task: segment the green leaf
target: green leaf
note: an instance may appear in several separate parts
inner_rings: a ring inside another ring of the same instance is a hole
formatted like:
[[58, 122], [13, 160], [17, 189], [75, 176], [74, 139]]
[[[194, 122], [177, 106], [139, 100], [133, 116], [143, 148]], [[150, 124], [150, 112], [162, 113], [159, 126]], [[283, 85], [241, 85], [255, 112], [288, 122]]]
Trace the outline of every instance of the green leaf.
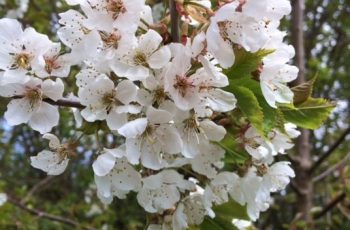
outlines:
[[248, 160], [249, 158], [249, 156], [244, 152], [240, 152], [236, 151], [237, 147], [236, 145], [237, 143], [228, 135], [227, 135], [224, 140], [221, 141], [218, 145], [223, 148], [226, 152], [224, 160], [225, 163], [230, 164], [242, 164]]
[[263, 110], [260, 105], [258, 100], [255, 95], [250, 89], [243, 86], [234, 86], [234, 85], [230, 88], [232, 89], [232, 93], [236, 96], [237, 100], [237, 105], [238, 107], [248, 119], [256, 130], [263, 135], [264, 135], [264, 125], [263, 127], [264, 119], [264, 115]]
[[238, 230], [232, 223], [227, 221], [223, 221], [222, 219], [218, 218], [212, 219], [209, 217], [205, 217], [205, 218], [200, 228], [202, 230]]
[[243, 78], [241, 79], [237, 79], [229, 81], [231, 85], [228, 90], [232, 91], [233, 86], [241, 86], [250, 89], [254, 94], [258, 101], [259, 105], [262, 109], [263, 115], [263, 120], [262, 124], [264, 133], [263, 132], [264, 136], [268, 136], [266, 135], [274, 128], [281, 128], [280, 124], [285, 122], [284, 121], [283, 114], [281, 113], [277, 110], [273, 108], [267, 103], [265, 98], [263, 95], [259, 82], [250, 78]]
[[230, 68], [226, 70], [224, 70], [224, 73], [231, 79], [240, 78], [244, 77], [249, 76], [253, 73], [252, 72], [256, 71], [262, 63], [262, 59], [266, 56], [274, 52], [274, 50], [260, 50], [255, 53], [248, 52], [243, 49], [237, 49], [236, 47], [235, 52], [235, 61], [234, 65]]
[[292, 88], [291, 90], [292, 90], [294, 94], [294, 98], [293, 101], [295, 105], [297, 105], [301, 104], [306, 101], [311, 97], [313, 89], [314, 84], [317, 78], [317, 76], [314, 77], [314, 78], [309, 81], [306, 82]]
[[234, 200], [230, 200], [230, 201], [222, 205], [217, 206], [213, 208], [214, 213], [215, 211], [216, 217], [213, 219], [209, 217], [206, 217], [203, 223], [201, 224], [200, 229], [203, 230], [228, 230], [237, 229], [232, 223], [233, 218], [234, 219], [238, 219], [249, 220], [249, 218], [246, 211], [246, 207], [240, 205], [236, 202]]
[[308, 129], [315, 129], [319, 128], [328, 117], [332, 111], [335, 107], [334, 103], [321, 98], [316, 99], [314, 98], [309, 98], [301, 104], [295, 106], [295, 108], [287, 107], [280, 107], [286, 120], [295, 124], [300, 127]]
[[95, 134], [100, 130], [110, 131], [105, 121], [101, 121], [89, 122], [84, 121], [81, 127], [76, 130], [83, 132], [86, 135], [91, 135]]

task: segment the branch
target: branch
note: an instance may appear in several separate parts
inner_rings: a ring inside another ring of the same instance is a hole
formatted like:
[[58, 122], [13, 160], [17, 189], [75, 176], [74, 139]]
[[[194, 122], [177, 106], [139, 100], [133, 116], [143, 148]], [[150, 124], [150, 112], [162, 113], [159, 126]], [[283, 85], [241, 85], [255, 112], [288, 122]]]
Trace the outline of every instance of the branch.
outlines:
[[55, 105], [65, 107], [76, 108], [80, 109], [84, 109], [86, 107], [83, 105], [79, 103], [81, 102], [66, 100], [68, 99], [63, 99], [55, 101], [54, 101], [50, 99], [46, 99], [42, 100], [52, 105]]
[[330, 175], [337, 170], [338, 170], [345, 166], [350, 160], [350, 151], [342, 160], [330, 168], [319, 175], [313, 178], [312, 180], [314, 183], [320, 181]]
[[[52, 100], [48, 98], [43, 99], [43, 101], [52, 105], [64, 107], [68, 107], [72, 108], [83, 109], [85, 108], [85, 106], [81, 104], [81, 103], [77, 101], [73, 101], [66, 99], [62, 99], [55, 101]], [[24, 97], [22, 96], [15, 96], [11, 98], [14, 99], [20, 99]]]
[[314, 216], [314, 219], [318, 219], [325, 215], [326, 214], [331, 210], [339, 203], [346, 198], [346, 194], [344, 192], [342, 193], [336, 197], [322, 209], [322, 211]]
[[96, 229], [91, 227], [83, 226], [78, 222], [75, 221], [64, 217], [53, 215], [50, 214], [37, 209], [27, 207], [27, 206], [16, 200], [10, 197], [8, 197], [8, 202], [21, 209], [33, 215], [44, 218], [54, 221], [62, 223], [73, 227], [76, 229], [96, 230]]
[[171, 25], [171, 32], [172, 42], [179, 42], [180, 40], [179, 30], [179, 26], [180, 18], [178, 13], [177, 8], [176, 0], [169, 0], [170, 2], [169, 6], [170, 6]]
[[48, 176], [42, 180], [38, 183], [32, 187], [32, 188], [27, 194], [20, 202], [21, 204], [25, 204], [33, 195], [35, 193], [40, 189], [42, 189], [45, 185], [49, 184], [52, 180], [52, 179], [56, 178], [53, 176]]
[[350, 125], [347, 129], [338, 139], [330, 148], [327, 152], [322, 155], [314, 164], [310, 170], [311, 174], [312, 173], [328, 158], [343, 142], [348, 134], [350, 134]]

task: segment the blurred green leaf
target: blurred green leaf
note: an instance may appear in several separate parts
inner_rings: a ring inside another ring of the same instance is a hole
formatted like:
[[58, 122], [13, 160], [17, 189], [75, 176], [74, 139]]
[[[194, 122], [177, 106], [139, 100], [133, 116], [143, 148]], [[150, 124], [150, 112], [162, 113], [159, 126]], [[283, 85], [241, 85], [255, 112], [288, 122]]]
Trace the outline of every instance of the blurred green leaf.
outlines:
[[335, 104], [324, 99], [309, 98], [308, 100], [299, 105], [294, 108], [288, 107], [281, 107], [281, 111], [283, 112], [284, 116], [287, 121], [295, 124], [300, 127], [308, 129], [315, 129], [319, 128], [328, 117], [332, 111], [335, 107]]
[[206, 217], [203, 223], [201, 224], [200, 229], [203, 230], [230, 230], [237, 229], [232, 223], [233, 218], [234, 219], [238, 219], [249, 220], [249, 218], [246, 211], [246, 207], [243, 207], [233, 200], [230, 200], [230, 201], [222, 205], [217, 206], [212, 208], [216, 214], [216, 217], [213, 219], [209, 217]]
[[237, 103], [238, 107], [248, 119], [251, 123], [254, 128], [262, 135], [264, 135], [264, 125], [263, 127], [264, 119], [264, 115], [263, 110], [261, 107], [257, 98], [253, 92], [250, 89], [243, 86], [236, 86], [234, 85], [230, 88], [232, 89], [232, 93], [236, 96], [237, 100]]

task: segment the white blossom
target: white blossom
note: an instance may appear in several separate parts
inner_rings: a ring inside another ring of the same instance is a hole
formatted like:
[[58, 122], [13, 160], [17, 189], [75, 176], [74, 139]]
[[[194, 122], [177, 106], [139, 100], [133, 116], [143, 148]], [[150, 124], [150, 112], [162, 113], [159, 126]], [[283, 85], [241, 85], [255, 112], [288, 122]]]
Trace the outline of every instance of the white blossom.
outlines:
[[19, 97], [21, 98], [11, 100], [7, 107], [4, 117], [10, 125], [17, 125], [25, 123], [29, 123], [29, 126], [43, 134], [50, 132], [52, 128], [58, 124], [59, 117], [58, 108], [44, 101], [45, 98], [54, 101], [61, 99], [64, 89], [63, 83], [59, 78], [54, 81], [49, 79], [44, 81], [32, 78], [24, 84], [15, 83], [0, 87], [1, 88], [0, 95], [6, 97]]
[[184, 179], [182, 175], [173, 170], [164, 170], [159, 173], [148, 177], [143, 179], [143, 183], [142, 187], [137, 196], [138, 203], [148, 212], [153, 213], [161, 213], [165, 210], [172, 208], [180, 199], [180, 192], [186, 191], [190, 191], [194, 189], [194, 184]]
[[41, 77], [42, 78], [53, 76], [54, 77], [68, 77], [70, 70], [71, 55], [67, 54], [60, 55], [61, 49], [61, 44], [59, 43], [52, 43], [50, 49], [45, 52], [39, 59], [39, 61], [33, 64], [33, 70], [37, 76]]
[[74, 156], [74, 149], [68, 144], [70, 143], [65, 144], [61, 144], [59, 140], [55, 135], [51, 134], [45, 134], [42, 138], [49, 140], [49, 146], [52, 151], [45, 150], [41, 152], [36, 156], [31, 158], [31, 165], [35, 168], [39, 169], [45, 172], [49, 175], [59, 175], [63, 173], [67, 167], [69, 162], [69, 157]]
[[128, 123], [119, 129], [118, 132], [122, 135], [126, 137], [126, 151], [128, 160], [133, 164], [138, 164], [140, 157], [143, 166], [151, 169], [158, 170], [166, 166], [166, 162], [163, 158], [163, 154], [177, 154], [181, 152], [183, 144], [180, 135], [175, 127], [171, 123], [172, 119], [172, 115], [168, 112], [164, 110], [149, 107], [146, 112], [147, 118], [139, 118]]
[[[171, 42], [168, 31], [168, 17], [162, 19], [155, 5], [153, 9], [142, 0], [66, 0], [67, 5], [76, 6], [60, 15], [57, 36], [63, 44], [50, 41], [46, 35], [40, 34], [30, 27], [24, 29], [18, 21], [6, 18], [0, 20], [0, 96], [11, 98], [4, 116], [10, 125], [27, 124], [44, 135], [43, 139], [48, 139], [50, 150], [44, 150], [30, 158], [32, 166], [45, 172], [49, 175], [58, 175], [63, 173], [74, 156], [80, 140], [90, 132], [83, 133], [90, 124], [101, 129], [96, 130], [96, 140], [91, 147], [97, 153], [92, 164], [97, 195], [104, 204], [110, 204], [114, 198], [123, 199], [131, 192], [135, 192], [139, 203], [145, 211], [159, 217], [160, 222], [148, 226], [148, 230], [184, 230], [194, 225], [200, 226], [205, 217], [214, 218], [216, 214], [212, 207], [234, 200], [247, 209], [248, 216], [254, 222], [272, 203], [271, 193], [285, 189], [295, 174], [289, 162], [275, 162], [276, 155], [285, 153], [293, 147], [292, 139], [301, 135], [294, 124], [275, 125], [265, 136], [254, 128], [244, 114], [234, 111], [238, 100], [230, 91], [230, 78], [236, 77], [229, 68], [235, 64], [235, 54], [238, 50], [252, 54], [261, 50], [271, 50], [271, 54], [263, 57], [253, 78], [259, 82], [263, 96], [271, 107], [276, 108], [282, 104], [292, 104], [294, 95], [288, 84], [298, 76], [298, 69], [288, 63], [295, 55], [294, 48], [283, 41], [287, 33], [278, 29], [281, 19], [292, 11], [289, 0], [257, 0], [227, 1], [213, 10], [209, 0], [194, 0], [194, 4], [208, 8], [208, 24], [201, 26], [191, 16], [182, 18], [181, 42]], [[71, 135], [81, 134], [78, 140], [61, 143], [58, 137], [48, 133], [59, 121], [58, 105], [66, 105], [63, 99], [64, 87], [62, 79], [68, 84], [75, 82], [78, 98], [68, 91], [67, 98], [73, 106], [72, 110], [79, 129], [69, 130]], [[225, 164], [225, 154], [232, 146], [244, 149], [249, 159], [237, 169]], [[252, 223], [234, 219], [231, 223], [239, 229], [246, 229]], [[243, 83], [246, 76], [238, 76], [234, 83], [240, 86], [240, 77]], [[28, 0], [23, 0], [20, 12], [26, 10]], [[230, 116], [233, 123], [227, 129], [225, 119]], [[0, 206], [6, 201], [6, 195], [0, 193]], [[101, 212], [93, 206], [88, 215]], [[236, 142], [228, 148], [226, 141]], [[176, 7], [182, 7], [179, 0]], [[107, 137], [99, 140], [101, 134]], [[158, 14], [154, 19], [151, 13]], [[75, 71], [69, 72], [73, 65]], [[240, 110], [244, 104], [240, 101]], [[108, 139], [108, 146], [103, 140]]]
[[82, 104], [87, 106], [81, 113], [84, 119], [90, 122], [98, 120], [106, 120], [108, 125], [111, 130], [116, 130], [123, 126], [127, 121], [127, 113], [131, 113], [135, 114], [140, 112], [140, 107], [130, 103], [136, 100], [137, 92], [137, 86], [128, 80], [121, 81], [116, 87], [113, 81], [109, 79], [106, 75], [101, 75], [91, 82], [84, 88], [80, 88], [78, 95]]
[[232, 66], [235, 60], [235, 57], [232, 45], [237, 44], [241, 46], [246, 50], [250, 52], [255, 52], [264, 47], [268, 40], [268, 35], [265, 31], [263, 26], [255, 18], [248, 15], [243, 12], [238, 12], [236, 8], [240, 5], [238, 1], [233, 1], [233, 2], [225, 5], [219, 9], [213, 17], [211, 17], [211, 22], [206, 34], [207, 36], [208, 50], [218, 61], [223, 68], [228, 68]]
[[221, 161], [225, 154], [225, 151], [217, 145], [209, 143], [205, 143], [200, 146], [200, 153], [191, 160], [192, 169], [196, 172], [197, 172], [209, 178], [214, 178], [216, 175], [219, 169], [221, 169], [223, 165]]
[[0, 80], [0, 85], [15, 83], [24, 83], [31, 78], [27, 75], [31, 70], [34, 64], [39, 61], [41, 56], [50, 49], [52, 43], [46, 35], [37, 33], [32, 27], [26, 28], [23, 32], [21, 24], [17, 20], [4, 18], [5, 19], [0, 19], [0, 42], [1, 46], [0, 57], [0, 70], [4, 70], [4, 73]]
[[97, 157], [92, 166], [95, 174], [95, 182], [97, 186], [98, 195], [102, 202], [109, 203], [113, 201], [113, 196], [117, 196], [118, 198], [122, 199], [131, 191], [139, 191], [141, 184], [141, 175], [130, 165], [128, 163], [125, 157], [125, 144], [115, 149], [104, 149], [102, 153]]
[[291, 163], [282, 161], [280, 162], [274, 163], [273, 165], [269, 166], [266, 173], [264, 174], [262, 183], [263, 187], [267, 189], [271, 192], [274, 192], [282, 190], [289, 184], [290, 180], [290, 178], [294, 178], [295, 174], [293, 170], [290, 166], [290, 164]]
[[146, 34], [140, 36], [138, 43], [135, 47], [129, 43], [129, 47], [131, 45], [131, 49], [123, 51], [125, 54], [121, 55], [120, 59], [112, 63], [111, 67], [116, 74], [120, 76], [126, 77], [131, 80], [142, 80], [146, 78], [150, 75], [150, 68], [155, 69], [160, 69], [166, 65], [169, 61], [171, 57], [170, 50], [168, 46], [160, 46], [162, 42], [162, 38], [156, 31], [152, 30], [148, 30]]

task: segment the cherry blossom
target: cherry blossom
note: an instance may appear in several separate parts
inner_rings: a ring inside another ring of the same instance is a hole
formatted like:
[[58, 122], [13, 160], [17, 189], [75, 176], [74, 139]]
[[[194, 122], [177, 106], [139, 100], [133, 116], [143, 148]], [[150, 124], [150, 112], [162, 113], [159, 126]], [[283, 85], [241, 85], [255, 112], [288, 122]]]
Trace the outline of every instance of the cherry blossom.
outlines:
[[26, 74], [31, 71], [34, 64], [39, 61], [41, 56], [50, 49], [52, 43], [46, 35], [40, 34], [30, 27], [23, 30], [21, 24], [17, 20], [4, 18], [5, 19], [0, 19], [0, 42], [1, 46], [0, 55], [0, 70], [4, 70], [4, 73], [0, 80], [1, 85], [13, 83], [23, 83], [29, 80], [31, 78]]
[[56, 81], [48, 80], [42, 81], [34, 78], [23, 84], [15, 83], [6, 85], [1, 87], [0, 95], [6, 97], [20, 97], [17, 99], [12, 99], [8, 105], [4, 117], [10, 125], [16, 125], [26, 123], [35, 130], [36, 130], [43, 134], [50, 132], [52, 128], [58, 124], [59, 118], [58, 108], [50, 104], [44, 100], [47, 99], [54, 101], [59, 100], [62, 96], [64, 89], [63, 83], [60, 79], [56, 79]]
[[[291, 12], [291, 6], [288, 0], [266, 0], [224, 1], [217, 7], [213, 8], [209, 0], [190, 2], [206, 11], [205, 24], [186, 13], [183, 1], [177, 1], [177, 10], [181, 15], [181, 41], [177, 42], [176, 36], [170, 30], [169, 16], [160, 21], [152, 16], [155, 10], [142, 0], [66, 0], [67, 5], [75, 7], [59, 14], [58, 42], [53, 42], [46, 36], [29, 27], [24, 29], [18, 21], [5, 18], [0, 20], [0, 96], [10, 98], [4, 117], [10, 126], [27, 124], [49, 141], [50, 150], [44, 150], [30, 158], [32, 166], [50, 175], [62, 174], [76, 155], [76, 148], [82, 143], [91, 143], [92, 167], [98, 198], [105, 204], [110, 204], [114, 198], [124, 199], [131, 193], [135, 193], [139, 204], [147, 212], [155, 216], [157, 221], [148, 226], [148, 230], [184, 230], [194, 225], [198, 226], [207, 218], [216, 218], [215, 207], [233, 200], [246, 208], [249, 218], [254, 222], [272, 203], [272, 193], [283, 191], [295, 174], [288, 161], [277, 161], [277, 154], [285, 154], [294, 146], [292, 140], [301, 134], [292, 123], [273, 124], [261, 130], [242, 109], [245, 98], [232, 90], [233, 81], [239, 88], [241, 83], [255, 81], [260, 87], [252, 88], [250, 84], [244, 86], [256, 96], [260, 105], [265, 104], [264, 110], [274, 110], [293, 103], [294, 93], [287, 84], [297, 78], [298, 69], [289, 63], [295, 54], [294, 48], [285, 42], [286, 33], [279, 30], [280, 20]], [[80, 136], [74, 141], [69, 139], [62, 144], [57, 136], [48, 133], [58, 125], [61, 105], [70, 107], [76, 123], [68, 135]], [[237, 51], [254, 56], [256, 52], [265, 51], [269, 54], [261, 58], [259, 65], [254, 73], [235, 74]], [[235, 219], [232, 224], [242, 229], [252, 223]], [[0, 205], [5, 198], [0, 195]]]
[[75, 156], [73, 146], [69, 144], [71, 143], [61, 144], [59, 140], [55, 135], [51, 134], [45, 134], [42, 138], [49, 140], [49, 146], [52, 151], [45, 150], [41, 152], [36, 156], [31, 158], [31, 165], [35, 168], [40, 169], [45, 172], [49, 175], [58, 175], [63, 173], [68, 165], [69, 161], [69, 157]]

